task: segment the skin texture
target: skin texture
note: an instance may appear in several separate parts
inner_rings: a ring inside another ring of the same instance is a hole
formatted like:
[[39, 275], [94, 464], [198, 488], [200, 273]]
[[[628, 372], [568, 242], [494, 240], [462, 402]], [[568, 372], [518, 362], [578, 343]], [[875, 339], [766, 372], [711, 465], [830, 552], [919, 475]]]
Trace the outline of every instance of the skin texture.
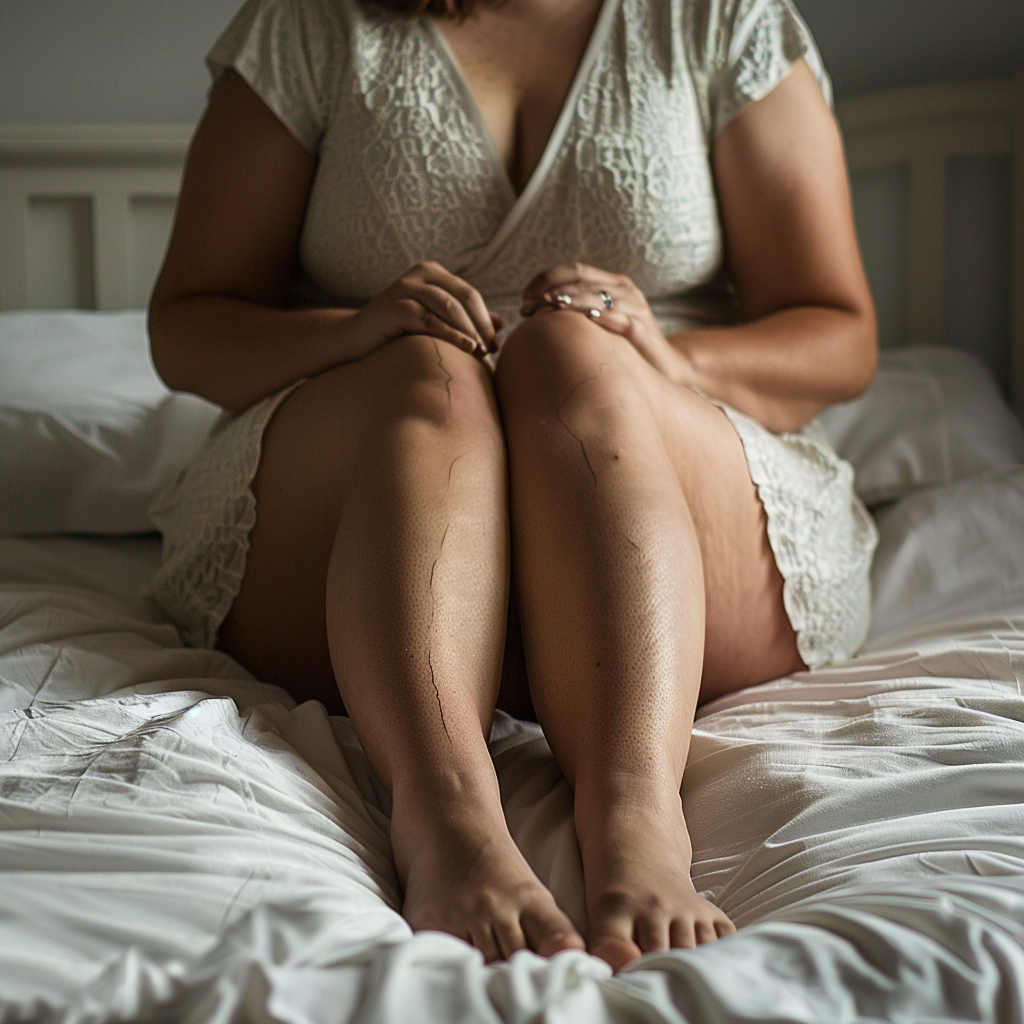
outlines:
[[[236, 73], [217, 84], [190, 153], [172, 244], [149, 311], [154, 360], [165, 381], [238, 411], [299, 378], [309, 378], [281, 406], [268, 427], [255, 487], [258, 511], [244, 580], [219, 643], [260, 677], [349, 714], [374, 769], [393, 797], [392, 840], [409, 923], [462, 936], [494, 961], [527, 947], [546, 955], [584, 945], [618, 969], [646, 951], [710, 942], [735, 930], [724, 914], [698, 896], [689, 879], [691, 847], [679, 794], [695, 707], [700, 701], [802, 668], [758, 498], [738, 438], [723, 413], [703, 396], [720, 397], [774, 429], [796, 428], [830, 403], [862, 391], [875, 369], [874, 317], [856, 246], [839, 134], [808, 69], [802, 63], [768, 98], [747, 108], [718, 139], [713, 155], [731, 270], [747, 319], [742, 326], [662, 336], [639, 290], [613, 271], [579, 265], [541, 269], [523, 295], [525, 321], [506, 339], [495, 375], [478, 357], [493, 348], [498, 324], [477, 292], [436, 263], [420, 262], [362, 310], [287, 310], [285, 303], [315, 163]], [[540, 157], [596, 18], [596, 0], [509, 0], [461, 22], [441, 23], [516, 189], [522, 189]], [[588, 929], [580, 936], [535, 876], [509, 837], [485, 740], [497, 701], [523, 704], [510, 677], [526, 675], [538, 719], [575, 793], [575, 818], [585, 872]], [[525, 672], [502, 674], [510, 579], [515, 576]]]

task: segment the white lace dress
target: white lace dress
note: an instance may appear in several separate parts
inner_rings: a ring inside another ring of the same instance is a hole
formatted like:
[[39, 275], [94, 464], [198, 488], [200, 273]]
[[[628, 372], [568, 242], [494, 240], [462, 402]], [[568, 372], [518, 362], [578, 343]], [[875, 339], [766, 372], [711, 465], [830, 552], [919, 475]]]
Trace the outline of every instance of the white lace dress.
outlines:
[[[745, 105], [768, 94], [803, 56], [828, 94], [828, 83], [809, 33], [788, 0], [606, 0], [547, 148], [524, 191], [517, 197], [450, 48], [431, 19], [400, 17], [354, 0], [248, 0], [207, 58], [214, 78], [230, 66], [245, 79], [318, 162], [300, 242], [295, 304], [362, 305], [419, 259], [434, 259], [478, 288], [492, 308], [514, 329], [522, 288], [540, 269], [576, 260], [629, 275], [647, 296], [664, 331], [736, 321], [735, 302], [722, 273], [723, 243], [710, 161], [713, 140]], [[769, 539], [785, 582], [785, 602], [804, 661], [811, 667], [849, 657], [862, 642], [869, 620], [869, 569], [876, 538], [873, 522], [853, 493], [851, 468], [835, 456], [816, 427], [777, 437], [732, 409], [725, 409], [743, 441], [751, 474], [768, 515]], [[153, 520], [164, 536], [164, 559], [153, 586], [155, 596], [190, 645], [212, 646], [241, 582], [256, 505], [250, 486], [259, 461], [262, 433], [288, 389], [223, 422], [203, 454], [152, 507]]]

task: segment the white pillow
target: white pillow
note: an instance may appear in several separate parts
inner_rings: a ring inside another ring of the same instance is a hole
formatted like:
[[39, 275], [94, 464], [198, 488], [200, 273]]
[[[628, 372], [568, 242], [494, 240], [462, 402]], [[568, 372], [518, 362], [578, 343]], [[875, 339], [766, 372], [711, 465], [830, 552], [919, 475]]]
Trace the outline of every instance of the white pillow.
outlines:
[[[94, 533], [105, 534], [145, 533], [152, 529], [146, 510], [155, 496], [199, 451], [220, 411], [198, 397], [168, 392], [157, 376], [150, 359], [143, 312], [120, 313], [42, 312], [0, 314], [0, 534]], [[823, 412], [820, 421], [836, 450], [855, 466], [858, 493], [871, 506], [921, 488], [945, 483], [989, 469], [1024, 462], [1024, 432], [1006, 406], [987, 368], [975, 356], [949, 348], [909, 348], [882, 353], [878, 376], [864, 396]]]
[[831, 407], [819, 419], [835, 450], [855, 467], [857, 492], [870, 507], [921, 488], [947, 483], [990, 469], [1024, 462], [1024, 430], [1006, 405], [987, 367], [973, 354], [945, 347], [912, 347], [882, 352], [877, 378], [865, 394], [851, 402]]
[[220, 411], [216, 406], [190, 395], [172, 394], [160, 381], [150, 360], [144, 312], [121, 313], [41, 312], [0, 314], [0, 534], [98, 533], [129, 534], [153, 531], [146, 511], [152, 500], [199, 451]]
[[985, 617], [1001, 619], [1004, 626], [1021, 615], [1024, 591], [1024, 465], [991, 470], [944, 486], [918, 491], [877, 511], [880, 540], [872, 568], [873, 602], [872, 626], [866, 646], [868, 650], [882, 648], [910, 630], [917, 634], [932, 632], [935, 637], [949, 636], [956, 628]]

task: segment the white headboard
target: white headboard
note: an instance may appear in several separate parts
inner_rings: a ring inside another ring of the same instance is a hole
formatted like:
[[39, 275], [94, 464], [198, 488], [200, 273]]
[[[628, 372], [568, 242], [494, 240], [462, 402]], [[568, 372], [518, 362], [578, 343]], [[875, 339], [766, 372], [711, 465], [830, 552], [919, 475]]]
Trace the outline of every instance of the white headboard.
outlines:
[[0, 128], [0, 310], [43, 308], [87, 308], [105, 310], [144, 307], [163, 260], [191, 129], [187, 126], [129, 127], [110, 126], [90, 128]]
[[[188, 125], [155, 127], [39, 128], [0, 128], [0, 310], [76, 307], [108, 310], [144, 306], [163, 257], [191, 129]], [[962, 157], [995, 156], [1010, 160], [1012, 224], [1007, 272], [1011, 306], [1010, 329], [996, 368], [1019, 413], [1024, 414], [1024, 72], [1010, 79], [937, 85], [863, 97], [841, 104], [838, 110], [853, 174], [906, 167], [906, 242], [899, 258], [905, 262], [904, 330], [898, 342], [934, 344], [950, 341], [946, 319], [948, 174], [951, 162]], [[887, 283], [876, 275], [876, 293]]]
[[1005, 157], [1009, 165], [1009, 195], [1002, 216], [1008, 218], [1009, 250], [1003, 272], [1009, 275], [1009, 352], [1005, 364], [1009, 379], [1002, 381], [1020, 414], [1024, 415], [1024, 70], [1010, 79], [931, 85], [866, 96], [840, 104], [837, 113], [846, 141], [849, 165], [855, 182], [859, 173], [890, 169], [906, 173], [905, 316], [904, 341], [913, 344], [941, 344], [950, 342], [947, 295], [951, 234], [948, 223], [950, 170], [958, 158]]

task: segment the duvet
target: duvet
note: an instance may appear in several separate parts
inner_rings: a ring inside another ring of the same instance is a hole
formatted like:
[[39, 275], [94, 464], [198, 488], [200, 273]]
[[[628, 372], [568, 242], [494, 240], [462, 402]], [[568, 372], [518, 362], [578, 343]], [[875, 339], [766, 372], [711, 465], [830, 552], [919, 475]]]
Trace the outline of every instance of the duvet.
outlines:
[[[496, 967], [452, 936], [411, 932], [403, 920], [388, 839], [388, 802], [346, 721], [257, 682], [221, 653], [184, 649], [144, 595], [159, 552], [155, 539], [0, 539], [0, 1021], [64, 1022], [158, 1020], [192, 1022], [698, 1022], [1024, 1021], [1024, 467], [1006, 467], [913, 493], [877, 511], [881, 540], [874, 577], [875, 619], [866, 649], [850, 663], [748, 689], [703, 707], [696, 725], [682, 794], [694, 844], [694, 880], [740, 927], [736, 936], [696, 950], [648, 955], [613, 978], [604, 963], [576, 951], [545, 960], [525, 952]], [[490, 740], [510, 829], [535, 869], [576, 923], [585, 924], [569, 792], [537, 727], [498, 715]]]

